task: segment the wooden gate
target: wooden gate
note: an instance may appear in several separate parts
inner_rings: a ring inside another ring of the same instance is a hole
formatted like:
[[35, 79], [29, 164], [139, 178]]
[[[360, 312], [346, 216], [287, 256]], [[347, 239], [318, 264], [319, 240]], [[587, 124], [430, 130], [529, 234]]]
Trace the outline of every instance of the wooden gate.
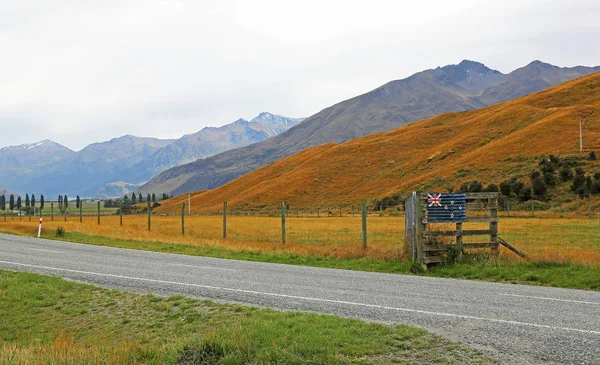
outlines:
[[[499, 252], [499, 244], [503, 242], [498, 236], [498, 193], [467, 193], [460, 195], [464, 200], [459, 209], [464, 210], [459, 217], [454, 218], [454, 214], [446, 221], [440, 218], [439, 211], [448, 210], [448, 206], [444, 206], [441, 202], [445, 194], [425, 194], [418, 192], [414, 192], [405, 201], [406, 221], [405, 237], [413, 260], [422, 265], [434, 264], [447, 262], [461, 255], [465, 250], [474, 249], [490, 249], [492, 256], [497, 256]], [[480, 223], [478, 229], [469, 229], [469, 223]], [[476, 241], [470, 239], [465, 243], [463, 237], [476, 237]], [[486, 229], [481, 229], [481, 223], [487, 223]], [[456, 196], [459, 194], [446, 194], [446, 196]], [[438, 207], [437, 211], [432, 208]], [[447, 213], [449, 218], [451, 213]]]

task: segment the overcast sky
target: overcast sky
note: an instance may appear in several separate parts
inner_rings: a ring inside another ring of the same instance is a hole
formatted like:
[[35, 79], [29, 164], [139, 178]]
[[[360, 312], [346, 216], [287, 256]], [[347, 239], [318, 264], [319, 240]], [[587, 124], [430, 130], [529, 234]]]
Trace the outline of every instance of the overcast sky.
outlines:
[[249, 119], [264, 111], [294, 117], [309, 116], [335, 103], [369, 91], [391, 80], [404, 78], [418, 71], [472, 59], [505, 73], [537, 59], [561, 66], [600, 65], [600, 1], [512, 1], [447, 1], [255, 0], [250, 1], [120, 0], [0, 0], [0, 147], [51, 139], [77, 151], [88, 144], [127, 134], [165, 138], [177, 138], [207, 126], [219, 126], [241, 118]]

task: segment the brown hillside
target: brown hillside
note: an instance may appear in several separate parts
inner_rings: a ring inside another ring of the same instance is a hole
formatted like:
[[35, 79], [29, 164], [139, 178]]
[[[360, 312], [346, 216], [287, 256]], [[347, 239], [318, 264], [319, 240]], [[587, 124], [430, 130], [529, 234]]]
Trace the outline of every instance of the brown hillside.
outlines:
[[[306, 150], [243, 176], [219, 188], [193, 194], [192, 204], [195, 209], [218, 208], [227, 200], [230, 206], [273, 206], [282, 201], [290, 202], [295, 207], [307, 207], [381, 197], [399, 191], [404, 192], [419, 187], [446, 190], [451, 186], [457, 188], [461, 182], [476, 179], [488, 183], [497, 183], [509, 176], [528, 173], [536, 156], [544, 154], [574, 154], [578, 152], [579, 138], [578, 119], [584, 117], [584, 146], [600, 148], [600, 72], [522, 98], [474, 111], [445, 114], [384, 133], [380, 133], [360, 138], [341, 144], [327, 144]], [[176, 211], [183, 201], [188, 202], [186, 195], [167, 202], [159, 211]]]

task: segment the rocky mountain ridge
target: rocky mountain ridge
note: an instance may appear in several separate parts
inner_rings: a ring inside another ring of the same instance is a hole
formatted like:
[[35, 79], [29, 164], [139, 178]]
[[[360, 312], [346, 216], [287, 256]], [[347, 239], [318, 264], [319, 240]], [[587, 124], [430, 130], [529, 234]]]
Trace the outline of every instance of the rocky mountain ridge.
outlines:
[[242, 148], [229, 151], [164, 171], [142, 186], [138, 191], [165, 191], [175, 195], [198, 190], [213, 189], [256, 169], [309, 148], [329, 143], [340, 143], [370, 134], [392, 130], [406, 124], [449, 112], [472, 110], [517, 98], [559, 83], [600, 71], [600, 66], [563, 68], [538, 61], [533, 62], [508, 74], [503, 74], [477, 62], [465, 60], [456, 65], [450, 65], [420, 72], [401, 80], [392, 81], [369, 92], [338, 103], [315, 114], [289, 130], [265, 141]]
[[76, 152], [50, 140], [25, 145], [4, 147], [0, 151], [0, 182], [9, 189], [20, 192], [41, 192], [48, 196], [63, 194], [93, 197], [110, 197], [119, 196], [136, 188], [156, 174], [174, 166], [210, 156], [233, 148], [237, 148], [265, 140], [298, 123], [303, 119], [289, 118], [264, 112], [250, 121], [241, 120], [219, 127], [207, 127], [193, 134], [186, 135], [176, 140], [169, 140], [126, 135], [103, 142], [91, 144]]

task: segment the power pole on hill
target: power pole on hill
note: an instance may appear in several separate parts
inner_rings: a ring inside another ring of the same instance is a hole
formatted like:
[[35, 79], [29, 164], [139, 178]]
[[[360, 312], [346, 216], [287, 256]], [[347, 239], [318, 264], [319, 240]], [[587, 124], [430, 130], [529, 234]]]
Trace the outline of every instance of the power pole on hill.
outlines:
[[583, 153], [582, 140], [582, 120], [580, 117], [579, 121], [579, 125], [580, 139], [580, 153]]

